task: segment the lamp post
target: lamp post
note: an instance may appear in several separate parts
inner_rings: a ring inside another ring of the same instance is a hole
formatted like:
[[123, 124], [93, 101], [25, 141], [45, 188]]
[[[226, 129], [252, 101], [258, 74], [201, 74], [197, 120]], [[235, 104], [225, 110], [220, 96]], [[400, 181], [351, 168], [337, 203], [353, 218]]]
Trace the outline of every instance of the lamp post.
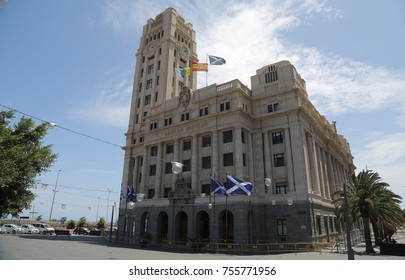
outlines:
[[55, 197], [57, 191], [57, 187], [59, 175], [61, 171], [62, 170], [58, 170], [58, 171], [55, 187], [53, 191], [53, 197], [51, 207], [49, 219], [49, 223], [51, 221], [53, 209]]
[[131, 201], [130, 200], [127, 204], [127, 208], [129, 209], [129, 217], [127, 225], [128, 231], [128, 243], [129, 241], [131, 236], [131, 232], [129, 231], [133, 231], [132, 223], [130, 228], [130, 226], [129, 226], [131, 222], [132, 210], [133, 209], [135, 208], [135, 202]]
[[349, 218], [349, 212], [347, 195], [346, 188], [346, 183], [343, 184], [344, 204], [344, 210], [345, 218], [346, 232], [347, 246], [347, 250], [348, 260], [354, 260], [354, 255], [351, 243], [351, 237], [350, 232], [351, 230]]

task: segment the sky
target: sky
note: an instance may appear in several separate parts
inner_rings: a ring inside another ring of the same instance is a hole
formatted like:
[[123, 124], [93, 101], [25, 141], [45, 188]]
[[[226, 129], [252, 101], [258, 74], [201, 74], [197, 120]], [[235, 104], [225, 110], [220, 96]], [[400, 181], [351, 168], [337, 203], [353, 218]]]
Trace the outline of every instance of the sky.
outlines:
[[[21, 214], [28, 216], [42, 216], [45, 220], [49, 219], [55, 186], [57, 182], [52, 219], [64, 218], [76, 220], [84, 216], [89, 222], [101, 217], [109, 219], [114, 201], [118, 206], [123, 167], [125, 135], [127, 129], [135, 64], [135, 54], [138, 48], [143, 25], [168, 7], [174, 7], [196, 31], [197, 51], [200, 61], [206, 62], [206, 54], [224, 57], [227, 64], [209, 68], [207, 82], [220, 84], [237, 78], [250, 87], [250, 79], [260, 67], [282, 60], [289, 60], [306, 81], [309, 99], [329, 121], [336, 121], [338, 132], [349, 141], [357, 168], [356, 173], [365, 169], [377, 171], [394, 192], [405, 198], [405, 51], [405, 2], [401, 0], [318, 0], [247, 0], [197, 1], [175, 0], [170, 1], [138, 0], [77, 0], [63, 1], [41, 0], [32, 1], [0, 0], [0, 66], [0, 110], [16, 109], [16, 120], [22, 117], [22, 113], [35, 117], [38, 124], [43, 120], [57, 124], [44, 139], [44, 144], [52, 144], [54, 153], [59, 155], [53, 167], [39, 177], [37, 188], [33, 190], [37, 196], [31, 208]], [[199, 75], [198, 88], [205, 86], [205, 75]]]

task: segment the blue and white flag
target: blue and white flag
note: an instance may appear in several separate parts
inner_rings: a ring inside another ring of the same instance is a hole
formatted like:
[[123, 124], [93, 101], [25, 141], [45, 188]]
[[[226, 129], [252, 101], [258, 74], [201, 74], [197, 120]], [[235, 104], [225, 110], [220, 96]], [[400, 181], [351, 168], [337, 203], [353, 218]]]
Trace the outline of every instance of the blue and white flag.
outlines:
[[210, 63], [210, 65], [221, 65], [226, 63], [226, 60], [224, 58], [210, 55], [208, 55]]
[[210, 182], [211, 188], [211, 195], [218, 194], [227, 195], [225, 187], [223, 186], [213, 178], [211, 176], [211, 184]]
[[252, 194], [252, 190], [253, 186], [250, 182], [246, 182], [233, 176], [227, 175], [227, 194], [230, 195], [237, 194], [246, 195], [250, 196]]
[[128, 184], [127, 191], [127, 199], [131, 200], [129, 201], [135, 202], [136, 198], [135, 193], [133, 187], [130, 187]]

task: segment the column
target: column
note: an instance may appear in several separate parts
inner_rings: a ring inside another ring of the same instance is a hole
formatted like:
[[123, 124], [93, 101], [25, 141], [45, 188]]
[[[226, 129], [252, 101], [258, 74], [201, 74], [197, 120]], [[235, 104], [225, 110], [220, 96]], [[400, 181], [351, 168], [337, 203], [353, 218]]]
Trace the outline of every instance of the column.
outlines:
[[146, 185], [146, 181], [149, 176], [146, 176], [149, 174], [147, 174], [148, 158], [148, 147], [145, 145], [144, 149], [143, 158], [142, 172], [141, 185], [140, 189], [142, 193], [147, 194]]
[[235, 163], [234, 163], [236, 175], [235, 173], [235, 177], [236, 176], [243, 180], [244, 176], [243, 171], [243, 162], [242, 155], [243, 151], [242, 146], [241, 127], [235, 127], [234, 132], [235, 136], [234, 145], [234, 155]]
[[193, 135], [192, 138], [192, 149], [191, 168], [191, 187], [193, 191], [197, 194], [202, 192], [198, 190], [199, 173], [198, 175], [198, 152], [200, 145], [199, 147], [198, 140], [198, 135]]
[[212, 172], [213, 172], [212, 176], [216, 175], [215, 176], [216, 178], [214, 179], [218, 179], [220, 175], [219, 172], [219, 158], [218, 139], [218, 132], [219, 131], [215, 130], [212, 135]]
[[162, 175], [163, 177], [162, 170], [162, 166], [166, 164], [165, 163], [163, 159], [163, 143], [159, 143], [157, 146], [158, 148], [157, 157], [158, 159], [156, 163], [157, 164], [156, 168], [155, 185], [155, 197], [159, 197], [157, 198], [163, 197], [162, 194]]

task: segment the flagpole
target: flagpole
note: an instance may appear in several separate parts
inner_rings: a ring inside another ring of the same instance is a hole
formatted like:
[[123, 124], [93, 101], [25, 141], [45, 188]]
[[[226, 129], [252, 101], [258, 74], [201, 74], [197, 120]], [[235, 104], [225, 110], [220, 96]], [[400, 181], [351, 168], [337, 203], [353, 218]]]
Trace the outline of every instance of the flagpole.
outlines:
[[[206, 88], [208, 85], [207, 79], [208, 73], [208, 69], [206, 72]], [[206, 54], [206, 63], [209, 63], [207, 62], [208, 58], [208, 54]]]

